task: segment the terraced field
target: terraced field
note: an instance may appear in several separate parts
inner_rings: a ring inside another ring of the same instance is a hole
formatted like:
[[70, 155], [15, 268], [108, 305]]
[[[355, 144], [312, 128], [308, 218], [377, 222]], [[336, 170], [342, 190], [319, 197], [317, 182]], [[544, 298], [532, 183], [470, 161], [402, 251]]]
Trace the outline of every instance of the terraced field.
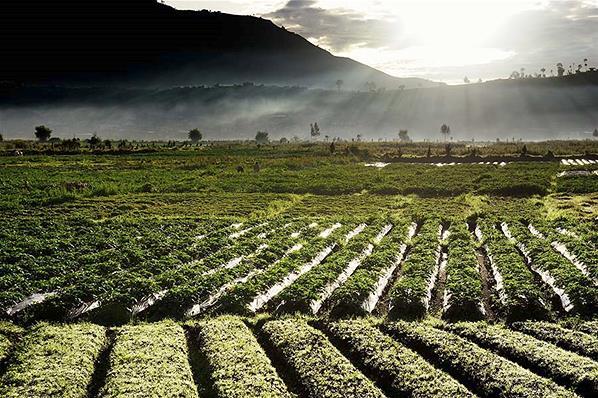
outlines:
[[[0, 397], [468, 397], [598, 397], [598, 201], [593, 174], [557, 177], [563, 169], [595, 167], [591, 164], [480, 165], [458, 165], [442, 168], [432, 165], [393, 165], [374, 171], [357, 162], [335, 177], [331, 170], [343, 168], [350, 158], [333, 160], [277, 157], [262, 160], [273, 169], [284, 165], [286, 172], [246, 176], [258, 189], [236, 186], [241, 177], [225, 169], [238, 161], [226, 158], [162, 156], [104, 160], [115, 163], [104, 174], [82, 173], [80, 178], [90, 178], [90, 192], [67, 193], [68, 200], [58, 200], [65, 179], [73, 178], [85, 159], [27, 159], [21, 163], [0, 159], [0, 173], [14, 182], [0, 197]], [[465, 194], [442, 186], [431, 194], [397, 194], [396, 185], [420, 184], [411, 166], [438, 180], [441, 169], [450, 175], [449, 181], [474, 173], [467, 182], [483, 188]], [[125, 173], [130, 180], [151, 180], [164, 191], [140, 192], [113, 173]], [[354, 182], [370, 188], [356, 192], [332, 187]], [[588, 188], [589, 194], [565, 187], [562, 178], [570, 178], [571, 186]], [[528, 176], [541, 190], [522, 188]], [[222, 178], [210, 189], [201, 178]], [[119, 185], [115, 192], [94, 191], [112, 184]]]

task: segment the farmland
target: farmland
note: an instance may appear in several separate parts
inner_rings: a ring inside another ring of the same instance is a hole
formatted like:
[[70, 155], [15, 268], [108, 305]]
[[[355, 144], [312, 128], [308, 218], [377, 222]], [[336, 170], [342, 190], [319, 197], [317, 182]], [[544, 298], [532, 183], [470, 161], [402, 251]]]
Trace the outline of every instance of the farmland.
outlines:
[[598, 158], [595, 142], [530, 144], [527, 159], [503, 143], [480, 148], [483, 157], [473, 159], [458, 145], [452, 158], [425, 161], [425, 148], [405, 147], [398, 158], [392, 143], [339, 144], [334, 154], [323, 144], [265, 145], [234, 143], [146, 152], [54, 154], [50, 152], [0, 158], [0, 397], [61, 397], [395, 397], [589, 397], [598, 395]]

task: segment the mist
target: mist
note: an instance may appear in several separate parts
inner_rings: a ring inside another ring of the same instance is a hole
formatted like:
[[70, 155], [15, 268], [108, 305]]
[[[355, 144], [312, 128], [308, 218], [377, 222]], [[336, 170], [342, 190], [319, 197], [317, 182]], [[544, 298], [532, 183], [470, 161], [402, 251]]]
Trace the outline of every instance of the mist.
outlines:
[[34, 127], [43, 124], [55, 130], [54, 136], [65, 138], [77, 137], [84, 138], [94, 133], [109, 139], [184, 140], [189, 129], [199, 128], [207, 140], [253, 139], [257, 130], [267, 131], [272, 139], [308, 138], [310, 123], [319, 122], [323, 137], [351, 139], [360, 134], [364, 140], [395, 139], [400, 129], [407, 129], [411, 138], [417, 140], [440, 140], [439, 126], [446, 122], [450, 126], [454, 140], [494, 141], [498, 138], [532, 140], [589, 138], [591, 131], [598, 126], [598, 85], [586, 80], [580, 83], [572, 78], [568, 80], [548, 79], [522, 81], [497, 81], [479, 84], [430, 88], [365, 92], [254, 85], [203, 87], [182, 87], [164, 90], [100, 88], [26, 87], [11, 88], [9, 95], [0, 97], [0, 132], [7, 138], [33, 138]]

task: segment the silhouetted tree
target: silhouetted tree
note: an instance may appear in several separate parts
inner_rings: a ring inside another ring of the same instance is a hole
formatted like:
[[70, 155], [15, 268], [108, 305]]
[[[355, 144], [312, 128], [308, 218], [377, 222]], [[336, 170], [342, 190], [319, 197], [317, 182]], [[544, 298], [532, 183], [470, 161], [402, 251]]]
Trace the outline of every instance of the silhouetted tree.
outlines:
[[335, 153], [336, 149], [334, 142], [334, 141], [330, 144], [329, 149], [330, 153], [333, 154]]
[[46, 126], [42, 125], [43, 126], [39, 126], [35, 127], [35, 135], [39, 142], [46, 142], [50, 137], [52, 133], [52, 130]]
[[440, 131], [444, 138], [445, 142], [446, 142], [448, 137], [449, 137], [451, 132], [450, 128], [447, 124], [443, 124], [441, 127]]
[[256, 133], [255, 140], [257, 144], [265, 144], [269, 143], [269, 135], [267, 132], [263, 131], [259, 131]]
[[279, 141], [280, 143], [281, 144], [286, 144], [288, 143], [288, 139], [286, 137], [282, 137], [282, 139], [281, 137]]
[[598, 138], [598, 128], [594, 130], [593, 133], [593, 137]]
[[317, 122], [313, 124], [310, 124], [310, 134], [312, 138], [319, 137], [321, 134], [319, 126], [318, 126]]
[[469, 84], [470, 82], [469, 78], [466, 76], [464, 78], [464, 82], [465, 84]]
[[102, 142], [102, 140], [94, 133], [91, 138], [88, 139], [87, 142], [89, 146], [92, 150], [97, 148]]
[[3, 142], [4, 140], [4, 138], [2, 134], [0, 134], [0, 142]]
[[557, 63], [557, 74], [560, 78], [561, 77], [563, 76], [565, 72], [565, 68], [564, 68], [562, 63]]
[[[103, 141], [103, 146], [107, 149], [112, 149], [112, 144], [111, 140], [107, 139]], [[170, 145], [170, 142], [169, 143]]]
[[203, 137], [202, 134], [199, 129], [196, 128], [189, 131], [188, 136], [189, 140], [195, 144], [201, 141]]
[[403, 91], [405, 89], [405, 85], [399, 85], [399, 90]]
[[510, 76], [509, 78], [512, 79], [519, 79], [521, 77], [519, 72], [515, 71], [513, 71]]
[[452, 148], [452, 147], [451, 143], [447, 143], [445, 146], [445, 153], [447, 157], [451, 156]]
[[431, 145], [429, 145], [427, 150], [426, 157], [429, 158], [432, 156], [431, 147]]
[[521, 152], [521, 156], [523, 156], [523, 157], [528, 155], [528, 150], [526, 145], [525, 144], [522, 148]]
[[340, 92], [341, 89], [343, 84], [344, 84], [344, 81], [340, 79], [336, 81], [336, 85], [339, 92]]
[[408, 135], [408, 130], [400, 130], [399, 133], [399, 138], [401, 142], [411, 142], [411, 138]]

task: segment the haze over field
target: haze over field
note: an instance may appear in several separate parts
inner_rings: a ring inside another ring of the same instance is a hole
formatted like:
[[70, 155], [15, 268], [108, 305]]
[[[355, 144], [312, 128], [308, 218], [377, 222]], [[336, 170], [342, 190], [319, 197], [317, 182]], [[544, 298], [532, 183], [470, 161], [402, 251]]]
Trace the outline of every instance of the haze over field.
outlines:
[[[595, 1], [512, 2], [388, 1], [342, 3], [334, 0], [302, 1], [209, 1], [103, 0], [73, 1], [9, 0], [0, 5], [0, 51], [4, 56], [0, 68], [0, 132], [6, 138], [31, 138], [34, 125], [48, 124], [58, 137], [87, 137], [94, 133], [113, 138], [184, 139], [190, 128], [200, 128], [208, 139], [253, 139], [257, 130], [266, 130], [273, 138], [309, 138], [309, 124], [319, 122], [323, 136], [362, 139], [397, 138], [399, 129], [407, 129], [414, 139], [441, 139], [439, 128], [444, 122], [451, 126], [453, 139], [465, 140], [587, 138], [598, 125], [598, 73], [591, 55], [598, 53], [598, 8]], [[254, 16], [188, 10], [209, 9]], [[500, 76], [503, 80], [477, 82]], [[468, 82], [454, 87], [445, 83]]]

